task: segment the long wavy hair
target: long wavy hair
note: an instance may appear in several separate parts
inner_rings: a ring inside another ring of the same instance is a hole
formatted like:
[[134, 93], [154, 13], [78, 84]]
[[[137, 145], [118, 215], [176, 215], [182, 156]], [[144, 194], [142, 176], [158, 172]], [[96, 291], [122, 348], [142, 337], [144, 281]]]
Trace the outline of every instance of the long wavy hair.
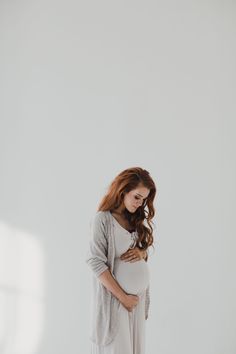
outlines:
[[148, 171], [139, 167], [131, 167], [120, 172], [114, 179], [109, 186], [107, 192], [100, 202], [97, 211], [114, 211], [120, 206], [123, 201], [125, 194], [141, 185], [142, 186], [148, 188], [150, 191], [147, 198], [144, 200], [142, 205], [133, 213], [130, 213], [125, 207], [124, 216], [128, 221], [131, 227], [137, 230], [138, 237], [135, 245], [142, 249], [146, 249], [153, 244], [153, 224], [152, 220], [155, 214], [155, 210], [153, 203], [156, 193], [156, 186]]

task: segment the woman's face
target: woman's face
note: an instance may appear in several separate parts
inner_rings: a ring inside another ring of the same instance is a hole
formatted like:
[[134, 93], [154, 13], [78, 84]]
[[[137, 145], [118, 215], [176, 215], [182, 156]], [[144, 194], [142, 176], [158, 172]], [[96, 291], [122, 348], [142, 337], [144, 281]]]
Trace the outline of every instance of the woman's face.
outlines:
[[129, 212], [134, 213], [137, 209], [137, 208], [141, 206], [149, 194], [150, 190], [145, 187], [141, 185], [138, 186], [138, 187], [125, 194], [124, 199], [124, 201], [123, 201], [126, 208]]

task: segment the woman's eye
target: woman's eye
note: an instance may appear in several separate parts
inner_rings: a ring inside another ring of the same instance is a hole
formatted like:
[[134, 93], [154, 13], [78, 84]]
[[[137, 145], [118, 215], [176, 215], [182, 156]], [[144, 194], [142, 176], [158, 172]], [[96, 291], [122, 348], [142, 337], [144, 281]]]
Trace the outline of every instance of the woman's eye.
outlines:
[[136, 197], [134, 198], [138, 200], [140, 198]]

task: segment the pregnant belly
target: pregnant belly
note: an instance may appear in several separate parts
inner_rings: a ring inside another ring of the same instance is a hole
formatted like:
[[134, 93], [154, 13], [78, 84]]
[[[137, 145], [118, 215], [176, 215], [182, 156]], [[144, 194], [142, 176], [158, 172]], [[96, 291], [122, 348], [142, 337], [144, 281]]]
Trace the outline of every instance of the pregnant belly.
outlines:
[[134, 262], [126, 262], [123, 260], [118, 259], [120, 258], [115, 258], [114, 267], [114, 274], [117, 281], [126, 293], [136, 295], [144, 291], [147, 287], [149, 283], [149, 271], [148, 266], [145, 260], [142, 260]]

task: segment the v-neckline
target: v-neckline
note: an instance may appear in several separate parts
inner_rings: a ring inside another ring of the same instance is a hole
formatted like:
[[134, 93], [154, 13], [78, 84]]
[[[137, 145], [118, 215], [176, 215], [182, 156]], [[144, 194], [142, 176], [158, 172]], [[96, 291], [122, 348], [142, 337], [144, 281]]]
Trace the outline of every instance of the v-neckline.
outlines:
[[109, 212], [111, 216], [121, 228], [127, 232], [131, 235], [137, 231], [130, 231], [132, 232], [129, 231], [120, 224], [117, 219], [113, 216], [111, 212], [109, 210]]

